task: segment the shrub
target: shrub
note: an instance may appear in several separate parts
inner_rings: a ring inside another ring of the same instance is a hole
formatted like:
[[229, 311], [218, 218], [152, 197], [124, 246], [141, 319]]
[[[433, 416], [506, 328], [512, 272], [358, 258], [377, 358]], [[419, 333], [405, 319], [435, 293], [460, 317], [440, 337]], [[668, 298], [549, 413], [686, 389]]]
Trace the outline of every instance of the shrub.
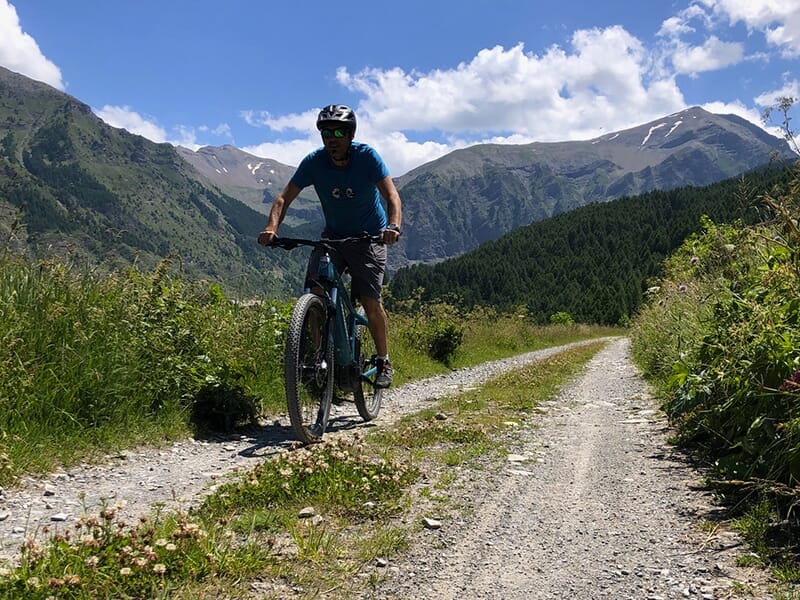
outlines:
[[570, 325], [574, 324], [574, 320], [570, 314], [562, 311], [554, 313], [550, 317], [550, 323], [556, 325]]
[[428, 355], [433, 359], [446, 365], [450, 364], [463, 339], [464, 331], [463, 320], [459, 312], [454, 306], [444, 303], [420, 304], [414, 322], [403, 333], [409, 343], [414, 345], [423, 347]]

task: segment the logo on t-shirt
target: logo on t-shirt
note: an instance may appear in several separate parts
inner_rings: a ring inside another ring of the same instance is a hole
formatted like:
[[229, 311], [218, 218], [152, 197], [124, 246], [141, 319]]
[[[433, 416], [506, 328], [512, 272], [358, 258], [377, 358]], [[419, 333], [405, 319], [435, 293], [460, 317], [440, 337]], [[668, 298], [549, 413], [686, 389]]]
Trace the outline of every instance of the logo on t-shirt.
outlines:
[[[342, 195], [342, 190], [337, 187], [332, 190], [331, 194], [334, 199], [340, 199]], [[352, 188], [349, 187], [345, 189], [344, 194], [349, 200], [355, 197], [355, 194]]]

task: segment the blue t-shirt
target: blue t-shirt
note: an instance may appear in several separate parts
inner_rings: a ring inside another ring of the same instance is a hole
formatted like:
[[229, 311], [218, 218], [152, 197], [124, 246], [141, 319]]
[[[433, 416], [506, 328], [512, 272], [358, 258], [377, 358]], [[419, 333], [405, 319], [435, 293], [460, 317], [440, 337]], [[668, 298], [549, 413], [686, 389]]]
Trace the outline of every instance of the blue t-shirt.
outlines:
[[365, 232], [376, 236], [387, 226], [387, 216], [376, 184], [389, 175], [388, 169], [379, 154], [369, 145], [358, 142], [352, 142], [350, 150], [350, 160], [345, 167], [337, 167], [323, 147], [312, 152], [302, 160], [291, 180], [300, 189], [313, 185], [321, 203], [326, 222], [325, 234], [335, 237], [355, 236]]

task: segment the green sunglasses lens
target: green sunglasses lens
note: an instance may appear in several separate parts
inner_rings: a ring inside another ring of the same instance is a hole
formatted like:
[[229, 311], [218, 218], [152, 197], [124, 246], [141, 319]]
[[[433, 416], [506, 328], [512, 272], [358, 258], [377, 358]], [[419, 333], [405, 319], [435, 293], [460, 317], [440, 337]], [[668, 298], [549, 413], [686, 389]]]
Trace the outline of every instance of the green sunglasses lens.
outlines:
[[344, 129], [339, 128], [335, 129], [322, 129], [321, 134], [324, 139], [327, 139], [333, 137], [341, 139], [345, 137], [346, 133]]

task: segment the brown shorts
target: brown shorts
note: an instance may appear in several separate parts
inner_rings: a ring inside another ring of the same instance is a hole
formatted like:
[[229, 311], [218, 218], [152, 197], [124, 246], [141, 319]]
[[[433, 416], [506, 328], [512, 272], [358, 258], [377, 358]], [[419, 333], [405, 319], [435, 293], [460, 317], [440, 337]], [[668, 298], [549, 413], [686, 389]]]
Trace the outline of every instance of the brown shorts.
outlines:
[[[337, 252], [331, 252], [331, 258], [339, 274], [346, 268], [352, 280], [352, 295], [357, 298], [363, 297], [380, 300], [386, 262], [387, 253], [386, 244], [372, 243], [366, 240], [337, 244]], [[324, 251], [315, 247], [309, 259], [306, 275], [307, 285], [317, 279], [319, 259]]]

